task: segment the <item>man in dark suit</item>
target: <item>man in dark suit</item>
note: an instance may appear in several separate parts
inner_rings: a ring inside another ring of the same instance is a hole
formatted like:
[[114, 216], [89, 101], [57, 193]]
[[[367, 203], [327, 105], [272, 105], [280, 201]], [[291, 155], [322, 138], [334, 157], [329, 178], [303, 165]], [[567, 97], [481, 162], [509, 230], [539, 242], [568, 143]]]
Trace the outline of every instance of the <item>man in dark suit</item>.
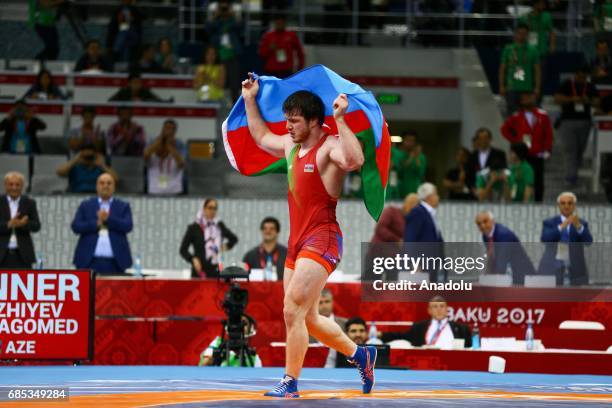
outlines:
[[41, 227], [37, 211], [36, 203], [33, 199], [22, 195], [25, 182], [23, 174], [16, 172], [9, 172], [4, 176], [5, 193], [0, 199], [0, 269], [29, 269], [36, 260], [31, 234], [39, 231]]
[[492, 132], [487, 128], [479, 128], [476, 132], [474, 138], [474, 144], [477, 149], [471, 152], [466, 165], [466, 183], [475, 197], [477, 197], [476, 186], [476, 175], [479, 171], [490, 167], [493, 162], [497, 161], [503, 169], [507, 167], [506, 155], [504, 151], [491, 146], [492, 138]]
[[523, 285], [525, 275], [535, 275], [535, 270], [524, 249], [519, 239], [514, 232], [500, 223], [496, 223], [493, 214], [489, 211], [483, 211], [477, 214], [475, 221], [477, 226], [482, 234], [482, 238], [487, 252], [487, 274], [505, 274], [509, 265], [511, 267], [513, 284], [519, 285]]
[[[444, 257], [443, 238], [436, 219], [436, 212], [440, 199], [435, 185], [428, 183], [423, 183], [416, 192], [421, 202], [405, 216], [405, 228], [404, 237], [406, 253], [410, 256], [419, 256], [422, 254], [428, 257]], [[429, 272], [429, 278], [430, 282], [438, 282], [438, 271], [434, 269], [425, 272]], [[444, 279], [445, 281], [448, 273], [444, 272]]]
[[443, 349], [454, 349], [454, 339], [464, 339], [464, 347], [468, 348], [472, 347], [472, 341], [470, 328], [467, 325], [448, 320], [448, 306], [446, 300], [440, 296], [435, 296], [429, 301], [428, 308], [428, 313], [432, 318], [414, 323], [408, 331], [404, 332], [395, 332], [379, 333], [379, 338], [384, 342], [389, 342], [394, 340], [403, 339], [409, 341], [413, 346], [418, 347], [426, 345], [437, 347]]
[[[346, 318], [335, 315], [334, 310], [334, 304], [333, 295], [329, 288], [324, 288], [321, 293], [319, 300], [318, 306], [319, 314], [334, 321], [344, 330], [347, 320]], [[312, 343], [316, 343], [319, 341], [311, 335], [308, 342]]]
[[584, 254], [584, 245], [590, 245], [593, 241], [587, 222], [579, 217], [576, 211], [577, 196], [570, 192], [562, 192], [557, 199], [560, 215], [544, 220], [541, 237], [541, 242], [545, 243], [545, 250], [538, 269], [538, 274], [556, 275], [556, 284], [559, 286], [564, 284], [566, 270], [569, 278], [569, 282], [572, 286], [585, 285], [589, 283], [588, 274]]
[[121, 274], [132, 265], [132, 258], [127, 238], [127, 234], [132, 231], [133, 226], [131, 210], [128, 203], [113, 197], [115, 189], [115, 180], [110, 174], [104, 173], [98, 177], [96, 186], [97, 196], [83, 201], [79, 207], [72, 223], [72, 230], [79, 238], [75, 252], [73, 262], [76, 267], [92, 269], [97, 273], [104, 274]]

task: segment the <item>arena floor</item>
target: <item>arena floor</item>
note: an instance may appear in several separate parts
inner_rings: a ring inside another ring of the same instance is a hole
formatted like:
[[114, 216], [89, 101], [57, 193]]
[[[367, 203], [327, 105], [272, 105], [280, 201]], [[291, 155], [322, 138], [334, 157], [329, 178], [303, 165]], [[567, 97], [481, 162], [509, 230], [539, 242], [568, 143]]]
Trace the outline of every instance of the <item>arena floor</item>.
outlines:
[[[500, 375], [476, 372], [377, 370], [375, 391], [367, 397], [359, 393], [360, 385], [356, 369], [304, 369], [300, 383], [301, 399], [288, 401], [264, 398], [262, 392], [274, 386], [284, 371], [279, 368], [205, 368], [177, 366], [27, 366], [27, 367], [0, 367], [0, 386], [66, 386], [70, 388], [69, 404], [37, 403], [31, 406], [130, 407], [154, 406], [159, 407], [259, 407], [295, 405], [301, 407], [438, 407], [442, 406], [461, 407], [575, 407], [610, 407], [612, 403], [612, 376], [512, 374]], [[23, 401], [0, 406], [25, 407]]]

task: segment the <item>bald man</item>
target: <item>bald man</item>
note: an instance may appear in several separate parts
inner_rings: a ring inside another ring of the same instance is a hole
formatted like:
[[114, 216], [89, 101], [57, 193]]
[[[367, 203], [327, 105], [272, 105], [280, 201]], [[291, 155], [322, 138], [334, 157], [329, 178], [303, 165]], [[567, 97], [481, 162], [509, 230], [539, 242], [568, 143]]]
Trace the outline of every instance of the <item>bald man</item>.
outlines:
[[545, 243], [545, 250], [538, 269], [538, 274], [551, 275], [556, 276], [556, 284], [560, 286], [567, 283], [573, 286], [589, 284], [588, 274], [584, 254], [584, 245], [590, 245], [593, 241], [587, 222], [578, 216], [577, 207], [577, 196], [571, 192], [563, 192], [556, 198], [560, 214], [545, 220], [542, 227], [541, 242]]
[[93, 269], [97, 274], [121, 274], [133, 264], [127, 235], [133, 228], [131, 209], [128, 203], [114, 197], [115, 185], [115, 180], [112, 175], [105, 173], [98, 177], [96, 184], [97, 197], [85, 200], [80, 204], [72, 224], [72, 231], [79, 236], [73, 262], [77, 268]]
[[512, 280], [514, 285], [524, 285], [524, 275], [534, 275], [535, 271], [519, 239], [514, 232], [505, 226], [495, 221], [493, 214], [489, 211], [482, 211], [477, 214], [475, 221], [478, 228], [481, 233], [487, 254], [487, 274], [506, 274], [509, 267], [512, 271]]
[[4, 178], [5, 193], [0, 199], [0, 269], [30, 269], [36, 260], [31, 234], [39, 231], [41, 227], [35, 200], [22, 195], [25, 184], [24, 176], [18, 172], [8, 172]]

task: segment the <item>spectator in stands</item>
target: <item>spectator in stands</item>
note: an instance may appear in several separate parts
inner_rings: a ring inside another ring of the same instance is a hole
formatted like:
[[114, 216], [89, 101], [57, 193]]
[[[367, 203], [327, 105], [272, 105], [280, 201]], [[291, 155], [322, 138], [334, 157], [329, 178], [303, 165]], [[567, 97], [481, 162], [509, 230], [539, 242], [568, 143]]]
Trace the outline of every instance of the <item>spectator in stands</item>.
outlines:
[[506, 275], [508, 267], [512, 270], [512, 278], [513, 284], [523, 285], [525, 275], [534, 275], [535, 271], [533, 266], [519, 240], [515, 233], [505, 226], [495, 221], [493, 214], [489, 211], [482, 211], [477, 214], [475, 221], [478, 228], [482, 235], [482, 239], [487, 253], [487, 257], [486, 274], [493, 274]]
[[510, 116], [516, 111], [519, 106], [520, 95], [526, 92], [533, 93], [539, 100], [541, 91], [541, 80], [540, 57], [537, 49], [531, 45], [527, 43], [529, 32], [529, 27], [523, 23], [519, 23], [515, 30], [514, 42], [505, 46], [502, 54], [499, 72], [499, 91], [500, 95], [505, 97], [507, 110], [505, 116]]
[[273, 29], [265, 33], [262, 37], [259, 44], [259, 55], [264, 61], [264, 70], [266, 74], [280, 78], [286, 78], [304, 67], [304, 53], [302, 45], [296, 33], [286, 29], [286, 16], [280, 14], [275, 16]]
[[[226, 2], [229, 3], [229, 8], [232, 15], [237, 23], [240, 24], [242, 21], [243, 6], [241, 1], [236, 1], [230, 0]], [[225, 1], [210, 1], [207, 8], [206, 12], [207, 16], [207, 22], [211, 22], [215, 20], [218, 16], [220, 12], [220, 6]]]
[[474, 197], [478, 196], [476, 188], [476, 174], [480, 171], [491, 166], [491, 163], [497, 160], [502, 163], [502, 167], [506, 167], [507, 165], [505, 152], [491, 146], [492, 136], [490, 129], [486, 128], [479, 128], [475, 133], [475, 138], [473, 141], [476, 148], [469, 156], [466, 167], [466, 182]]
[[542, 109], [536, 107], [534, 94], [527, 92], [523, 92], [520, 97], [520, 102], [521, 110], [506, 119], [501, 129], [503, 136], [511, 143], [525, 143], [529, 148], [529, 155], [527, 160], [534, 170], [535, 180], [535, 201], [540, 202], [542, 201], [544, 189], [544, 163], [551, 155], [553, 139], [553, 131], [551, 122], [547, 112]]
[[118, 176], [111, 168], [106, 165], [104, 155], [96, 151], [96, 147], [92, 144], [83, 144], [80, 148], [78, 154], [66, 163], [57, 168], [57, 175], [61, 177], [68, 177], [69, 181], [68, 191], [74, 193], [91, 193], [96, 191], [99, 176], [105, 173], [111, 174], [116, 181]]
[[417, 189], [424, 181], [425, 172], [427, 167], [427, 160], [425, 156], [422, 152], [422, 146], [418, 143], [417, 132], [413, 130], [402, 132], [402, 140], [401, 151], [395, 154], [395, 161], [394, 165], [398, 171], [399, 181], [399, 188], [400, 196], [403, 197], [411, 193], [415, 193]]
[[446, 300], [440, 296], [435, 296], [429, 301], [428, 308], [428, 313], [431, 318], [423, 321], [415, 322], [409, 330], [405, 332], [395, 332], [379, 333], [379, 338], [384, 342], [389, 342], [395, 340], [401, 339], [409, 341], [414, 347], [420, 347], [425, 345], [437, 347], [444, 350], [450, 350], [454, 348], [454, 339], [464, 339], [464, 348], [472, 348], [471, 330], [467, 325], [449, 320], [448, 315], [448, 306]]
[[164, 73], [174, 73], [176, 68], [176, 59], [173, 53], [173, 49], [172, 44], [169, 38], [165, 37], [159, 40], [156, 54], [155, 59], [158, 65], [162, 68]]
[[607, 41], [602, 39], [599, 39], [596, 44], [595, 55], [591, 63], [592, 71], [592, 78], [595, 83], [602, 83], [610, 81], [612, 73], [612, 59], [609, 52], [609, 45]]
[[71, 129], [68, 134], [68, 146], [72, 155], [77, 154], [83, 145], [92, 145], [97, 153], [104, 155], [106, 152], [105, 144], [106, 138], [105, 133], [101, 128], [100, 124], [95, 124], [96, 112], [95, 106], [85, 106], [81, 112], [82, 122], [80, 126], [77, 126]]
[[4, 131], [4, 136], [2, 142], [2, 152], [16, 154], [35, 154], [40, 153], [40, 148], [37, 136], [37, 131], [46, 129], [46, 124], [41, 120], [35, 116], [25, 100], [17, 100], [13, 108], [8, 112], [8, 116], [0, 122], [0, 131]]
[[122, 101], [129, 102], [127, 101], [140, 102], [164, 102], [161, 98], [151, 91], [151, 89], [144, 87], [140, 73], [133, 72], [128, 75], [128, 86], [120, 88], [114, 95], [110, 97], [109, 101]]
[[[368, 335], [366, 322], [361, 317], [352, 317], [346, 321], [345, 325], [341, 326], [351, 340], [355, 342], [358, 346], [362, 346], [366, 344], [368, 339]], [[346, 361], [346, 356], [337, 353], [335, 349], [330, 349], [325, 363], [324, 368], [345, 368], [350, 366]]]
[[589, 283], [588, 274], [584, 253], [584, 245], [590, 245], [593, 241], [587, 222], [578, 216], [576, 209], [577, 197], [571, 192], [563, 192], [556, 198], [560, 214], [543, 221], [541, 240], [545, 245], [545, 250], [538, 269], [538, 274], [556, 276], [556, 285], [562, 285], [566, 282], [572, 285], [585, 285]]
[[43, 0], [37, 1], [33, 0], [29, 0], [29, 17], [28, 21], [30, 26], [34, 28], [37, 34], [44, 43], [44, 48], [36, 55], [36, 59], [44, 61], [49, 60], [56, 60], [59, 54], [59, 38], [56, 24], [58, 9], [67, 0]]
[[468, 149], [462, 146], [457, 151], [455, 157], [457, 165], [458, 166], [447, 171], [445, 178], [443, 182], [444, 187], [448, 190], [449, 194], [448, 198], [451, 200], [471, 200], [475, 199], [468, 185], [467, 172], [468, 160], [470, 156], [470, 153]]
[[[221, 254], [232, 249], [238, 241], [237, 236], [221, 221], [216, 216], [219, 202], [215, 199], [207, 198], [203, 203], [202, 207], [197, 211], [196, 222], [189, 225], [184, 235], [180, 248], [180, 254], [192, 267], [192, 277], [203, 278], [215, 278], [219, 276], [219, 260]], [[189, 249], [193, 246], [193, 254]]]
[[563, 144], [565, 155], [566, 183], [573, 186], [577, 183], [578, 173], [586, 147], [591, 129], [591, 107], [599, 108], [599, 100], [598, 93], [594, 85], [588, 81], [589, 67], [582, 67], [577, 69], [574, 78], [564, 81], [555, 94], [555, 103], [561, 105], [562, 112], [558, 129], [561, 140]]
[[534, 201], [534, 174], [533, 169], [527, 161], [529, 149], [524, 143], [516, 143], [511, 145], [509, 158], [510, 164], [510, 176], [509, 181], [510, 197], [513, 202], [529, 203]]
[[96, 39], [91, 39], [86, 44], [84, 53], [78, 60], [74, 69], [75, 72], [80, 72], [84, 71], [91, 72], [113, 72], [113, 66], [110, 60], [106, 56], [102, 54], [101, 43]]
[[321, 293], [319, 300], [318, 309], [320, 315], [332, 320], [336, 322], [341, 328], [345, 328], [346, 323], [348, 319], [338, 316], [336, 316], [334, 312], [334, 300], [332, 292], [329, 288], [324, 288]]
[[136, 58], [136, 54], [140, 47], [142, 36], [142, 22], [143, 18], [141, 12], [135, 5], [135, 0], [121, 0], [121, 5], [116, 8], [112, 13], [112, 17], [109, 23], [107, 31], [107, 44], [108, 54], [113, 56], [113, 61], [130, 61]]
[[399, 166], [402, 162], [402, 160], [405, 156], [405, 154], [398, 143], [391, 143], [391, 160], [389, 170], [388, 182], [385, 197], [386, 201], [393, 200], [397, 200], [402, 198], [400, 193], [399, 176]]
[[546, 77], [546, 59], [548, 55], [554, 53], [556, 48], [556, 34], [554, 30], [552, 18], [550, 12], [546, 11], [546, 0], [532, 0], [532, 11], [522, 17], [519, 21], [525, 24], [529, 27], [529, 32], [528, 43], [536, 48], [540, 57], [542, 76]]
[[405, 216], [409, 214], [415, 206], [419, 205], [419, 196], [415, 193], [411, 193], [405, 197], [402, 207], [400, 208], [393, 205], [387, 205], [382, 212], [374, 230], [374, 233], [370, 241], [371, 244], [382, 243], [384, 242], [389, 243], [394, 242], [399, 243], [403, 242], [404, 234], [405, 230], [404, 226], [405, 220]]
[[173, 73], [167, 70], [157, 61], [156, 56], [156, 51], [155, 47], [151, 44], [144, 44], [140, 53], [139, 59], [132, 64], [130, 68], [130, 72], [137, 72], [145, 74], [152, 74]]
[[80, 204], [71, 225], [72, 231], [79, 236], [72, 264], [81, 269], [91, 269], [100, 274], [121, 274], [133, 264], [127, 236], [132, 230], [133, 226], [131, 209], [129, 203], [114, 197], [115, 185], [115, 179], [111, 174], [105, 173], [98, 177], [96, 187], [97, 197], [86, 199]]
[[278, 280], [283, 280], [284, 272], [284, 265], [287, 253], [287, 248], [278, 243], [278, 237], [280, 230], [280, 223], [275, 217], [266, 217], [261, 221], [260, 228], [262, 239], [261, 243], [247, 252], [243, 257], [243, 261], [252, 269], [271, 269], [274, 275], [276, 275]]
[[55, 83], [51, 72], [45, 69], [42, 69], [37, 76], [35, 83], [32, 85], [23, 97], [25, 99], [50, 100], [65, 99], [65, 96], [60, 89]]
[[481, 170], [477, 173], [476, 180], [477, 197], [480, 202], [505, 202], [510, 201], [510, 170], [503, 166], [503, 163], [497, 158], [492, 160], [490, 166]]
[[593, 23], [597, 38], [605, 40], [609, 44], [612, 38], [612, 0], [595, 0], [593, 7]]
[[229, 84], [232, 100], [236, 100], [240, 96], [241, 88], [241, 80], [240, 57], [243, 51], [241, 27], [237, 22], [235, 14], [231, 8], [230, 0], [220, 0], [218, 3], [218, 8], [207, 28], [211, 43], [218, 50], [219, 60], [225, 66], [226, 76], [226, 84]]
[[[436, 213], [440, 200], [436, 186], [431, 183], [425, 183], [418, 187], [417, 193], [420, 201], [405, 217], [405, 229], [404, 236], [405, 248], [408, 254], [415, 256], [422, 254], [433, 257], [443, 257], [443, 238], [436, 217]], [[438, 271], [433, 269], [429, 271], [429, 280], [432, 282], [438, 282]], [[446, 280], [446, 271], [444, 274], [444, 280]]]
[[110, 148], [111, 155], [130, 156], [142, 156], [146, 142], [146, 137], [142, 126], [132, 120], [132, 108], [124, 106], [118, 108], [118, 112], [119, 120], [110, 127], [107, 134], [108, 141]]
[[[404, 238], [405, 228], [405, 218], [415, 206], [419, 204], [419, 198], [417, 194], [413, 193], [406, 196], [404, 200], [401, 208], [392, 205], [388, 205], [384, 208], [378, 221], [375, 227], [373, 235], [370, 240], [370, 244], [369, 260], [376, 256], [383, 256], [394, 257]], [[388, 269], [384, 278], [388, 281], [393, 281], [397, 279], [397, 271], [392, 271]], [[364, 271], [362, 277], [362, 281], [367, 281], [374, 280], [375, 274]], [[398, 246], [386, 245], [375, 245], [383, 243], [396, 243]]]
[[183, 181], [185, 162], [185, 155], [186, 147], [182, 141], [176, 139], [177, 123], [172, 119], [167, 119], [163, 125], [161, 133], [144, 151], [144, 156], [147, 166], [147, 181], [148, 193], [160, 195], [175, 195], [183, 192]]
[[205, 51], [203, 64], [197, 66], [193, 81], [193, 86], [196, 91], [198, 96], [198, 100], [203, 101], [216, 101], [224, 98], [224, 87], [226, 80], [226, 75], [225, 66], [217, 62], [217, 51], [215, 47], [207, 47]]
[[16, 172], [9, 172], [4, 177], [5, 194], [0, 197], [0, 269], [31, 269], [33, 264], [36, 260], [31, 234], [40, 231], [41, 226], [37, 210], [36, 202], [32, 198], [23, 195], [25, 180], [23, 174]]

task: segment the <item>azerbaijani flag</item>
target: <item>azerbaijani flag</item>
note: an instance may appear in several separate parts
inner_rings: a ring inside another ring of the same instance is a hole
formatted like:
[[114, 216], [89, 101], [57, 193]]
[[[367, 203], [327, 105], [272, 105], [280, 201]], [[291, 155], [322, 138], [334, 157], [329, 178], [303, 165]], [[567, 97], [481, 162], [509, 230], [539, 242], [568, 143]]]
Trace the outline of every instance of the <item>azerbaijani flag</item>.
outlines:
[[[333, 116], [333, 102], [340, 93], [345, 93], [348, 98], [348, 108], [344, 120], [363, 145], [365, 161], [360, 171], [366, 208], [375, 221], [379, 218], [384, 206], [390, 163], [390, 135], [380, 107], [372, 93], [347, 80], [323, 65], [313, 65], [283, 80], [274, 77], [264, 76], [259, 77], [259, 90], [256, 100], [263, 118], [272, 132], [279, 135], [286, 134], [286, 121], [282, 108], [284, 100], [293, 93], [299, 90], [307, 90], [319, 95], [325, 106], [325, 123], [330, 129], [328, 133], [337, 135], [337, 128]], [[250, 134], [247, 123], [247, 117], [243, 98], [240, 97], [222, 126], [224, 146], [231, 165], [240, 173], [247, 176], [256, 176], [268, 173], [280, 173], [287, 172], [287, 163], [285, 158], [274, 157], [257, 146]]]

